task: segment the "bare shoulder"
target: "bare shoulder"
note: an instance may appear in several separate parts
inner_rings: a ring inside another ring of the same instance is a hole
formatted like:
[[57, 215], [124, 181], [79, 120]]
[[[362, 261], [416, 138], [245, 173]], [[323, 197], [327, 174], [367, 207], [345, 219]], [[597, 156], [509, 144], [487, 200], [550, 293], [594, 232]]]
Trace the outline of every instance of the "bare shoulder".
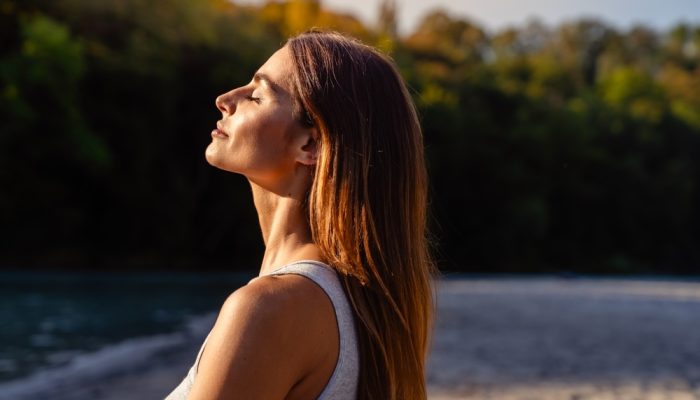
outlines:
[[258, 277], [233, 293], [225, 300], [201, 358], [196, 379], [190, 394], [191, 399], [229, 398], [233, 395], [241, 398], [282, 399], [307, 376], [324, 364], [328, 353], [335, 344], [329, 334], [329, 316], [334, 323], [332, 306], [322, 289], [304, 276], [290, 275]]
[[278, 314], [277, 317], [301, 317], [305, 315], [313, 316], [313, 312], [307, 308], [300, 308], [296, 306], [315, 302], [326, 297], [322, 289], [310, 280], [302, 276], [291, 274], [273, 276], [265, 276], [256, 278], [230, 295], [222, 307], [222, 311], [232, 308], [239, 312], [241, 307], [247, 310], [250, 307], [262, 312]]
[[276, 328], [271, 331], [266, 330], [265, 336], [270, 337], [281, 336], [292, 339], [296, 342], [303, 340], [307, 335], [303, 337], [292, 337], [293, 330], [284, 330], [296, 327], [305, 327], [319, 319], [319, 312], [324, 308], [332, 309], [332, 305], [322, 289], [312, 281], [302, 276], [290, 274], [275, 276], [266, 276], [256, 278], [230, 295], [223, 305], [219, 317], [223, 326], [235, 326], [237, 331], [242, 326], [250, 326], [256, 328]]

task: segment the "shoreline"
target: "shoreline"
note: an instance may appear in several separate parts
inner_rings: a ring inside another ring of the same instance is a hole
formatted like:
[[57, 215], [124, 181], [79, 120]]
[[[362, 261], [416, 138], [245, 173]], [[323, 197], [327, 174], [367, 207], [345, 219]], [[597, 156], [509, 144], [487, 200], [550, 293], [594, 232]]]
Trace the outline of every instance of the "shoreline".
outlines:
[[[40, 370], [29, 376], [16, 380], [0, 383], [0, 400], [36, 400], [50, 398], [54, 400], [68, 400], [151, 399], [164, 398], [185, 377], [216, 317], [216, 313], [207, 313], [192, 318], [181, 331], [165, 334], [134, 338], [111, 345], [97, 351], [80, 355], [65, 366]], [[133, 392], [135, 387], [139, 388], [137, 393]]]
[[[451, 279], [438, 282], [438, 309], [434, 335], [427, 367], [429, 399], [438, 400], [468, 399], [537, 400], [586, 399], [651, 400], [661, 398], [672, 400], [700, 400], [700, 344], [695, 333], [700, 331], [700, 282], [681, 282], [634, 280], [538, 279]], [[215, 318], [214, 313], [192, 319], [185, 330], [168, 335], [133, 340], [113, 347], [107, 355], [91, 354], [82, 359], [82, 370], [67, 381], [59, 376], [46, 375], [45, 388], [24, 396], [10, 396], [4, 389], [8, 384], [0, 384], [0, 399], [33, 400], [48, 398], [59, 400], [114, 400], [126, 398], [132, 400], [163, 399], [184, 378]], [[102, 370], [90, 370], [91, 365], [106, 364]]]

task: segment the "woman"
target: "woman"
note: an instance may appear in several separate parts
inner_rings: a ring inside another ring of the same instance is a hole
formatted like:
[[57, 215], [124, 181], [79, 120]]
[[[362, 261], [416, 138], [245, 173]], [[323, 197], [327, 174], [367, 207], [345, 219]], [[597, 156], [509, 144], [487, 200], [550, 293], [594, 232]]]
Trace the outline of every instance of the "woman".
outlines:
[[222, 113], [205, 154], [208, 162], [215, 167], [244, 175], [250, 182], [266, 248], [259, 276], [228, 297], [188, 376], [168, 399], [426, 399], [425, 364], [432, 315], [431, 264], [425, 235], [427, 180], [423, 156], [422, 137], [413, 103], [392, 61], [374, 49], [339, 33], [311, 31], [292, 38], [259, 69], [250, 83], [217, 97], [216, 104]]

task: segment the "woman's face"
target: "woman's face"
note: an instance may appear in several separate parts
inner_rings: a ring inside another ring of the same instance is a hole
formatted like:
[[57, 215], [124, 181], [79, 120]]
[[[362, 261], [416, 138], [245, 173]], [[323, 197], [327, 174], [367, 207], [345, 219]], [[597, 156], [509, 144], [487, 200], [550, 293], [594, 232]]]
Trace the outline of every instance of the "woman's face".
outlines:
[[290, 77], [292, 76], [291, 55], [286, 45], [272, 55], [258, 71], [248, 85], [237, 88], [219, 96], [216, 100], [216, 105], [222, 113], [222, 118], [217, 123], [217, 129], [212, 131], [212, 141], [206, 150], [206, 159], [212, 165], [221, 169], [242, 174], [252, 181], [262, 186], [274, 187], [293, 174], [299, 165], [312, 165], [315, 155], [311, 153], [312, 147], [312, 129], [303, 127], [293, 115], [293, 101]]

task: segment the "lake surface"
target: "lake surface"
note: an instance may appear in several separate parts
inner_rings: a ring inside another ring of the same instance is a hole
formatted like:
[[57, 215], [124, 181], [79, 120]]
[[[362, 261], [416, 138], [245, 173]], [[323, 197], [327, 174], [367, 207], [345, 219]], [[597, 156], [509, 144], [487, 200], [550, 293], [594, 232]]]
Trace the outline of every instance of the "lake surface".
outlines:
[[[202, 325], [198, 318], [211, 319], [229, 294], [252, 278], [256, 274], [188, 273], [83, 273], [67, 272], [45, 273], [1, 272], [0, 278], [0, 385], [10, 382], [31, 381], [31, 376], [46, 371], [58, 371], [82, 357], [99, 353], [104, 362], [112, 362], [117, 353], [146, 352], [174, 339], [169, 334], [185, 330], [194, 325]], [[92, 363], [98, 362], [93, 356]]]

